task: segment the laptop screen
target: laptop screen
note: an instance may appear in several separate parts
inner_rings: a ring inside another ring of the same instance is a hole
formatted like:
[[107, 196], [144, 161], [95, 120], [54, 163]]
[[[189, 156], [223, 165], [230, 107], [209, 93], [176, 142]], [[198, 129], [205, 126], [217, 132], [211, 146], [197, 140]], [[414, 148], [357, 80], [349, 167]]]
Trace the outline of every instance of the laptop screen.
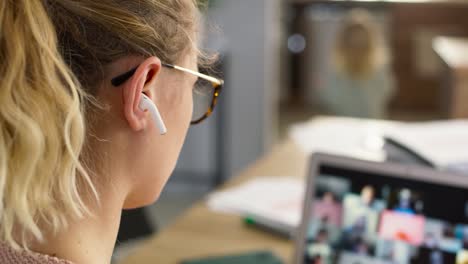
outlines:
[[378, 175], [328, 166], [321, 166], [318, 175], [314, 180], [315, 190], [308, 199], [313, 199], [310, 210], [311, 214], [307, 222], [307, 232], [302, 263], [318, 263], [363, 264], [370, 263], [387, 264], [411, 264], [415, 263], [428, 264], [457, 263], [464, 264], [468, 263], [468, 190], [451, 186], [405, 179], [392, 176]]

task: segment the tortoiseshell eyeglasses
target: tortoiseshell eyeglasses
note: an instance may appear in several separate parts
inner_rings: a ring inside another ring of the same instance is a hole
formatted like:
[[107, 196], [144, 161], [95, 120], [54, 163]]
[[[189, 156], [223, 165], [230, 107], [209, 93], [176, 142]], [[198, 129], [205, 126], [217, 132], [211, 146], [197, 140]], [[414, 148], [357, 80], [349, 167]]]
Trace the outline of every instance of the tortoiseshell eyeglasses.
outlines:
[[[221, 92], [224, 82], [223, 80], [198, 72], [189, 69], [174, 65], [162, 63], [162, 66], [168, 68], [177, 70], [194, 75], [198, 77], [193, 89], [193, 111], [191, 123], [192, 125], [199, 124], [210, 116], [213, 112]], [[112, 79], [111, 82], [114, 87], [120, 86], [128, 80], [135, 74], [137, 67]]]

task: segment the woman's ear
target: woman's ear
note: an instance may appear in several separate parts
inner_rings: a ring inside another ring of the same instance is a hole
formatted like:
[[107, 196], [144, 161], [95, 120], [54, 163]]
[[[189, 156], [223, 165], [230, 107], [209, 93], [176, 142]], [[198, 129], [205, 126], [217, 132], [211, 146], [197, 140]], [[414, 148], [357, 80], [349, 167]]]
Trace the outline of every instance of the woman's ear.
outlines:
[[154, 85], [162, 67], [160, 59], [151, 56], [138, 66], [132, 78], [123, 86], [122, 93], [124, 115], [131, 129], [135, 131], [141, 131], [147, 127], [149, 118], [147, 113], [139, 107], [142, 99], [142, 93], [144, 93], [151, 99], [155, 97], [151, 92], [155, 90], [150, 88]]

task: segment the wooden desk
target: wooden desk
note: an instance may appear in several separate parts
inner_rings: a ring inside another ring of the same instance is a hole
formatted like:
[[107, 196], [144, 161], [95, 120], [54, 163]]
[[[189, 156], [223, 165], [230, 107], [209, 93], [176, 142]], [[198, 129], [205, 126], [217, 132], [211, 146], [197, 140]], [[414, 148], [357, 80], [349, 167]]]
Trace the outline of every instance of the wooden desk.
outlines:
[[[255, 229], [245, 227], [239, 217], [215, 213], [209, 210], [203, 200], [190, 209], [170, 226], [152, 238], [144, 242], [142, 246], [135, 251], [121, 263], [126, 264], [133, 264], [178, 263], [182, 260], [211, 256], [241, 253], [247, 251], [267, 249], [273, 251], [287, 263], [292, 262], [293, 252], [293, 242]], [[255, 177], [262, 176], [291, 176], [304, 177], [307, 167], [307, 157], [291, 142], [286, 142], [275, 147], [272, 152], [255, 163], [240, 175], [229, 182], [224, 188], [235, 186]]]

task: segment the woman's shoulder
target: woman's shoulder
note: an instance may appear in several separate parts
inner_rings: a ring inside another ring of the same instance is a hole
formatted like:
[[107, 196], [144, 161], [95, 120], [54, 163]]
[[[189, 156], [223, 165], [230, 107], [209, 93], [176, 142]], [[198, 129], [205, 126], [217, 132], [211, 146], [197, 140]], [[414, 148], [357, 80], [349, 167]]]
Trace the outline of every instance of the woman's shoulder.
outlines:
[[5, 264], [73, 264], [72, 262], [64, 260], [58, 258], [37, 253], [33, 252], [29, 252], [24, 250], [16, 250], [4, 244], [0, 243], [0, 263]]

